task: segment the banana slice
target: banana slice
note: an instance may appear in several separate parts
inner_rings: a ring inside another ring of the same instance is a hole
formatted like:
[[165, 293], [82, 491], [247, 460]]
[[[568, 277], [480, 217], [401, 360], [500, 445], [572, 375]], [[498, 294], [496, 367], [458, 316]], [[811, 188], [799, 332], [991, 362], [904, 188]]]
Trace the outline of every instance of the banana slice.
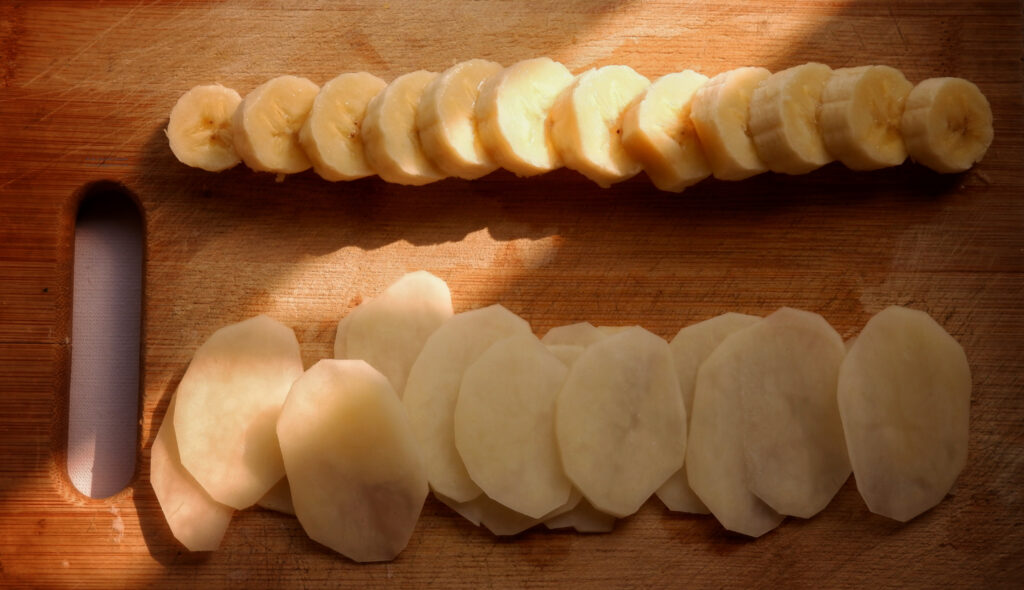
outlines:
[[909, 94], [901, 121], [901, 130], [910, 158], [940, 173], [955, 173], [965, 171], [982, 159], [993, 139], [993, 116], [989, 102], [977, 86], [969, 81], [959, 78], [944, 77], [928, 79], [918, 84]]
[[480, 137], [485, 149], [500, 166], [522, 177], [544, 173], [562, 167], [562, 161], [553, 143], [547, 121], [549, 113], [559, 94], [573, 82], [573, 75], [565, 66], [547, 57], [520, 61], [488, 79], [481, 88], [475, 109]]
[[807, 63], [772, 74], [755, 89], [751, 100], [749, 125], [758, 154], [768, 167], [775, 172], [790, 174], [804, 174], [825, 165], [833, 160], [826, 149], [818, 123], [822, 92], [833, 71], [829, 66], [818, 63]]
[[504, 69], [498, 63], [481, 59], [474, 59], [452, 66], [428, 84], [419, 103], [416, 122], [423, 149], [437, 166], [448, 175], [470, 180], [481, 177], [495, 170], [498, 166], [486, 151], [477, 131], [475, 108], [481, 85], [489, 78]]
[[194, 87], [183, 95], [172, 108], [166, 133], [170, 147], [176, 158], [186, 165], [213, 172], [229, 169], [241, 161], [235, 148], [232, 132], [232, 116], [242, 99], [235, 90], [216, 84]]
[[375, 174], [365, 158], [360, 130], [369, 101], [387, 85], [383, 80], [366, 72], [342, 74], [325, 84], [315, 98], [311, 111], [299, 133], [299, 140], [318, 175], [329, 181], [353, 180]]
[[628, 66], [613, 65], [587, 71], [577, 77], [570, 87], [562, 92], [554, 104], [550, 114], [552, 139], [566, 166], [582, 174], [604, 188], [632, 177], [642, 170], [640, 162], [632, 157], [622, 145], [622, 121], [626, 110], [650, 85], [649, 80]]
[[697, 90], [707, 82], [707, 76], [689, 70], [661, 77], [649, 86], [643, 98], [628, 109], [623, 119], [622, 132], [622, 145], [632, 157], [641, 163], [646, 173], [657, 188], [667, 191], [680, 192], [710, 175], [711, 171], [690, 117], [692, 100]]
[[247, 95], [233, 115], [232, 127], [236, 149], [247, 166], [256, 171], [264, 171], [282, 174], [299, 173], [311, 167], [311, 163], [299, 141], [299, 133], [312, 107], [319, 88], [316, 84], [305, 78], [287, 75], [275, 78], [261, 85]]
[[759, 67], [742, 67], [716, 75], [697, 91], [692, 103], [690, 116], [698, 135], [714, 177], [723, 180], [741, 180], [768, 171], [767, 166], [758, 155], [749, 130], [749, 108], [754, 89], [771, 74], [767, 69]]
[[907, 158], [907, 150], [900, 130], [905, 101], [913, 86], [896, 68], [876, 65], [836, 69], [826, 84], [822, 94], [822, 104], [819, 121], [826, 148], [831, 155], [852, 170], [872, 170], [899, 165]]
[[427, 158], [416, 130], [417, 106], [426, 87], [438, 74], [423, 69], [398, 77], [369, 102], [362, 128], [362, 139], [367, 160], [384, 181], [407, 185], [423, 185], [443, 179], [445, 175]]

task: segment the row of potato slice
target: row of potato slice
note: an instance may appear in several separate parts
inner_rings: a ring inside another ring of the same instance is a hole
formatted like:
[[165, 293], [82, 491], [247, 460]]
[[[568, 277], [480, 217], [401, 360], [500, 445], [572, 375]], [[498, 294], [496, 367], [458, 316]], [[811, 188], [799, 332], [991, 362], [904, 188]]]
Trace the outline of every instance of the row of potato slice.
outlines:
[[234, 511], [257, 504], [296, 515], [308, 536], [356, 561], [390, 561], [408, 544], [429, 491], [459, 514], [499, 535], [513, 535], [538, 525], [604, 533], [656, 494], [671, 511], [713, 514], [726, 529], [756, 538], [779, 525], [786, 516], [810, 518], [824, 509], [852, 472], [870, 511], [905, 522], [940, 502], [966, 463], [971, 376], [962, 347], [925, 312], [894, 306], [875, 314], [857, 337], [846, 343], [820, 314], [783, 307], [765, 318], [730, 312], [683, 328], [670, 342], [638, 326], [597, 328], [585, 322], [554, 328], [538, 339], [525, 320], [498, 304], [454, 314], [447, 284], [424, 270], [405, 275], [379, 295], [360, 304], [338, 323], [334, 358], [320, 361], [304, 371], [294, 331], [264, 315], [216, 330], [198, 349], [171, 400], [152, 449], [150, 479], [174, 536], [192, 551], [218, 548]]

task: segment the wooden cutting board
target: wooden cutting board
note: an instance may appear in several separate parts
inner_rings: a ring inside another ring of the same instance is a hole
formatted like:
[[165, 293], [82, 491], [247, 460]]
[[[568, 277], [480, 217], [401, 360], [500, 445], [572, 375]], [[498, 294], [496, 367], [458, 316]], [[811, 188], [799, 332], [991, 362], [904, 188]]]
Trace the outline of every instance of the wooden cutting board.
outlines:
[[[1021, 3], [1017, 2], [579, 2], [391, 2], [387, 3], [5, 2], [0, 12], [0, 585], [51, 587], [235, 586], [634, 587], [724, 587], [1020, 586], [1024, 581], [1024, 167]], [[265, 312], [295, 328], [307, 366], [331, 353], [335, 322], [357, 303], [413, 269], [426, 269], [449, 281], [457, 311], [499, 302], [530, 321], [539, 335], [556, 325], [585, 320], [604, 325], [640, 324], [668, 339], [682, 326], [730, 310], [764, 315], [784, 305], [820, 312], [847, 338], [887, 304], [904, 304], [928, 311], [965, 347], [974, 378], [969, 464], [945, 502], [907, 525], [869, 514], [851, 479], [824, 512], [809, 521], [791, 519], [758, 541], [727, 534], [712, 518], [670, 514], [654, 500], [607, 536], [537, 531], [498, 540], [429, 499], [408, 549], [391, 564], [356, 565], [308, 540], [294, 519], [260, 509], [238, 513], [219, 552], [190, 555], [170, 535], [148, 481], [149, 446], [193, 350], [217, 327]], [[901, 68], [912, 81], [949, 74], [972, 79], [989, 96], [995, 115], [997, 136], [983, 163], [964, 175], [939, 176], [913, 164], [865, 174], [834, 165], [800, 177], [766, 174], [740, 183], [708, 180], [680, 195], [657, 192], [642, 175], [605, 191], [567, 169], [525, 180], [500, 171], [475, 182], [448, 180], [417, 189], [388, 185], [375, 178], [332, 185], [307, 172], [281, 181], [240, 167], [217, 175], [187, 168], [173, 158], [162, 132], [175, 99], [194, 84], [219, 82], [245, 93], [272, 76], [293, 72], [323, 83], [341, 72], [367, 70], [387, 79], [421, 68], [439, 71], [460, 60], [478, 57], [509, 63], [546, 54], [576, 70], [626, 63], [651, 78], [688, 68], [711, 74], [749, 64], [776, 70], [813, 60], [836, 67], [882, 63]], [[72, 241], [77, 202], [111, 180], [139, 199], [146, 230], [143, 358], [137, 474], [125, 491], [105, 500], [88, 499], [72, 488], [65, 469]]]

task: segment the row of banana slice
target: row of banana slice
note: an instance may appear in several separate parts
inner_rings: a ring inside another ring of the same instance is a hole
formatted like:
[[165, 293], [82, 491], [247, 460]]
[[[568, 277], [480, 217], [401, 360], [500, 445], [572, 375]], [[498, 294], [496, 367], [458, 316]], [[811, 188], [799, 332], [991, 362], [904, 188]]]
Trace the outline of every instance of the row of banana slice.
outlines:
[[389, 83], [367, 72], [342, 74], [321, 87], [306, 78], [287, 75], [263, 83], [243, 99], [235, 90], [219, 85], [197, 86], [181, 97], [171, 112], [167, 133], [172, 151], [183, 164], [219, 172], [244, 161], [250, 169], [286, 175], [312, 168], [328, 181], [352, 180], [376, 174], [388, 182], [419, 186], [449, 177], [476, 179], [502, 167], [524, 178], [568, 166], [605, 188], [644, 171], [659, 189], [678, 192], [709, 176], [736, 181], [767, 171], [801, 175], [836, 160], [857, 171], [901, 165], [908, 157], [940, 173], [964, 172], [983, 157], [994, 137], [991, 105], [975, 84], [960, 78], [932, 78], [914, 85], [896, 68], [878, 65], [833, 69], [821, 63], [808, 63], [774, 73], [762, 67], [740, 67], [710, 78], [690, 70], [669, 74], [652, 82], [628, 66], [610, 65], [574, 75], [562, 64], [545, 57], [517, 62], [508, 68], [482, 58], [461, 62], [440, 74], [423, 70], [402, 75]]

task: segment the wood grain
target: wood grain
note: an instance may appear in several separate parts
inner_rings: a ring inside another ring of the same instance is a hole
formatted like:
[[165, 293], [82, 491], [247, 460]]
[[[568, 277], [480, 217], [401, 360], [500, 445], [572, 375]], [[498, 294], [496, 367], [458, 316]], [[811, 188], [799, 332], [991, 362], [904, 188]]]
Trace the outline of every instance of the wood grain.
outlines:
[[[485, 587], [829, 587], [902, 586], [1019, 587], [1024, 579], [1024, 313], [1024, 144], [1021, 7], [1019, 2], [742, 2], [434, 2], [427, 5], [395, 0], [388, 3], [7, 2], [0, 11], [0, 585], [45, 587], [320, 586]], [[307, 366], [331, 353], [334, 326], [345, 312], [408, 270], [423, 268], [449, 281], [459, 311], [499, 301], [531, 322], [538, 334], [562, 323], [641, 324], [666, 338], [693, 322], [727, 310], [765, 314], [784, 304], [820, 312], [847, 338], [875, 312], [894, 302], [926, 310], [965, 346], [974, 376], [969, 465], [944, 503], [906, 525], [869, 514], [851, 479], [825, 511], [809, 521], [791, 520], [757, 542], [726, 534], [712, 518], [672, 515], [653, 500], [610, 535], [588, 536], [537, 531], [498, 541], [430, 500], [408, 549], [393, 563], [358, 566], [310, 542], [293, 519], [257, 509], [238, 514], [219, 552], [191, 555], [171, 538], [148, 481], [148, 447], [193, 349], [217, 327], [263, 311], [295, 327]], [[387, 79], [420, 68], [440, 70], [459, 60], [480, 57], [506, 63], [547, 54], [577, 71], [602, 64], [626, 63], [651, 78], [688, 67], [709, 74], [748, 64], [778, 69], [812, 60], [840, 66], [885, 63], [902, 69], [913, 82], [941, 74], [967, 77], [987, 93], [996, 117], [996, 139], [984, 162], [965, 175], [938, 176], [912, 164], [872, 173], [853, 173], [835, 164], [799, 178], [768, 174], [736, 184], [709, 180], [681, 195], [659, 193], [642, 176], [604, 191], [565, 169], [525, 181], [501, 171], [475, 182], [449, 180], [414, 189], [370, 179], [332, 185], [307, 172], [281, 182], [240, 168], [216, 175], [188, 169], [173, 160], [162, 131], [175, 98], [195, 84], [221, 82], [245, 93], [270, 77], [293, 72], [321, 83], [344, 71], [368, 70]], [[84, 192], [129, 190], [144, 210], [146, 233], [142, 408], [138, 472], [129, 488], [104, 501], [84, 498], [69, 484], [65, 465], [71, 250], [75, 209]]]

